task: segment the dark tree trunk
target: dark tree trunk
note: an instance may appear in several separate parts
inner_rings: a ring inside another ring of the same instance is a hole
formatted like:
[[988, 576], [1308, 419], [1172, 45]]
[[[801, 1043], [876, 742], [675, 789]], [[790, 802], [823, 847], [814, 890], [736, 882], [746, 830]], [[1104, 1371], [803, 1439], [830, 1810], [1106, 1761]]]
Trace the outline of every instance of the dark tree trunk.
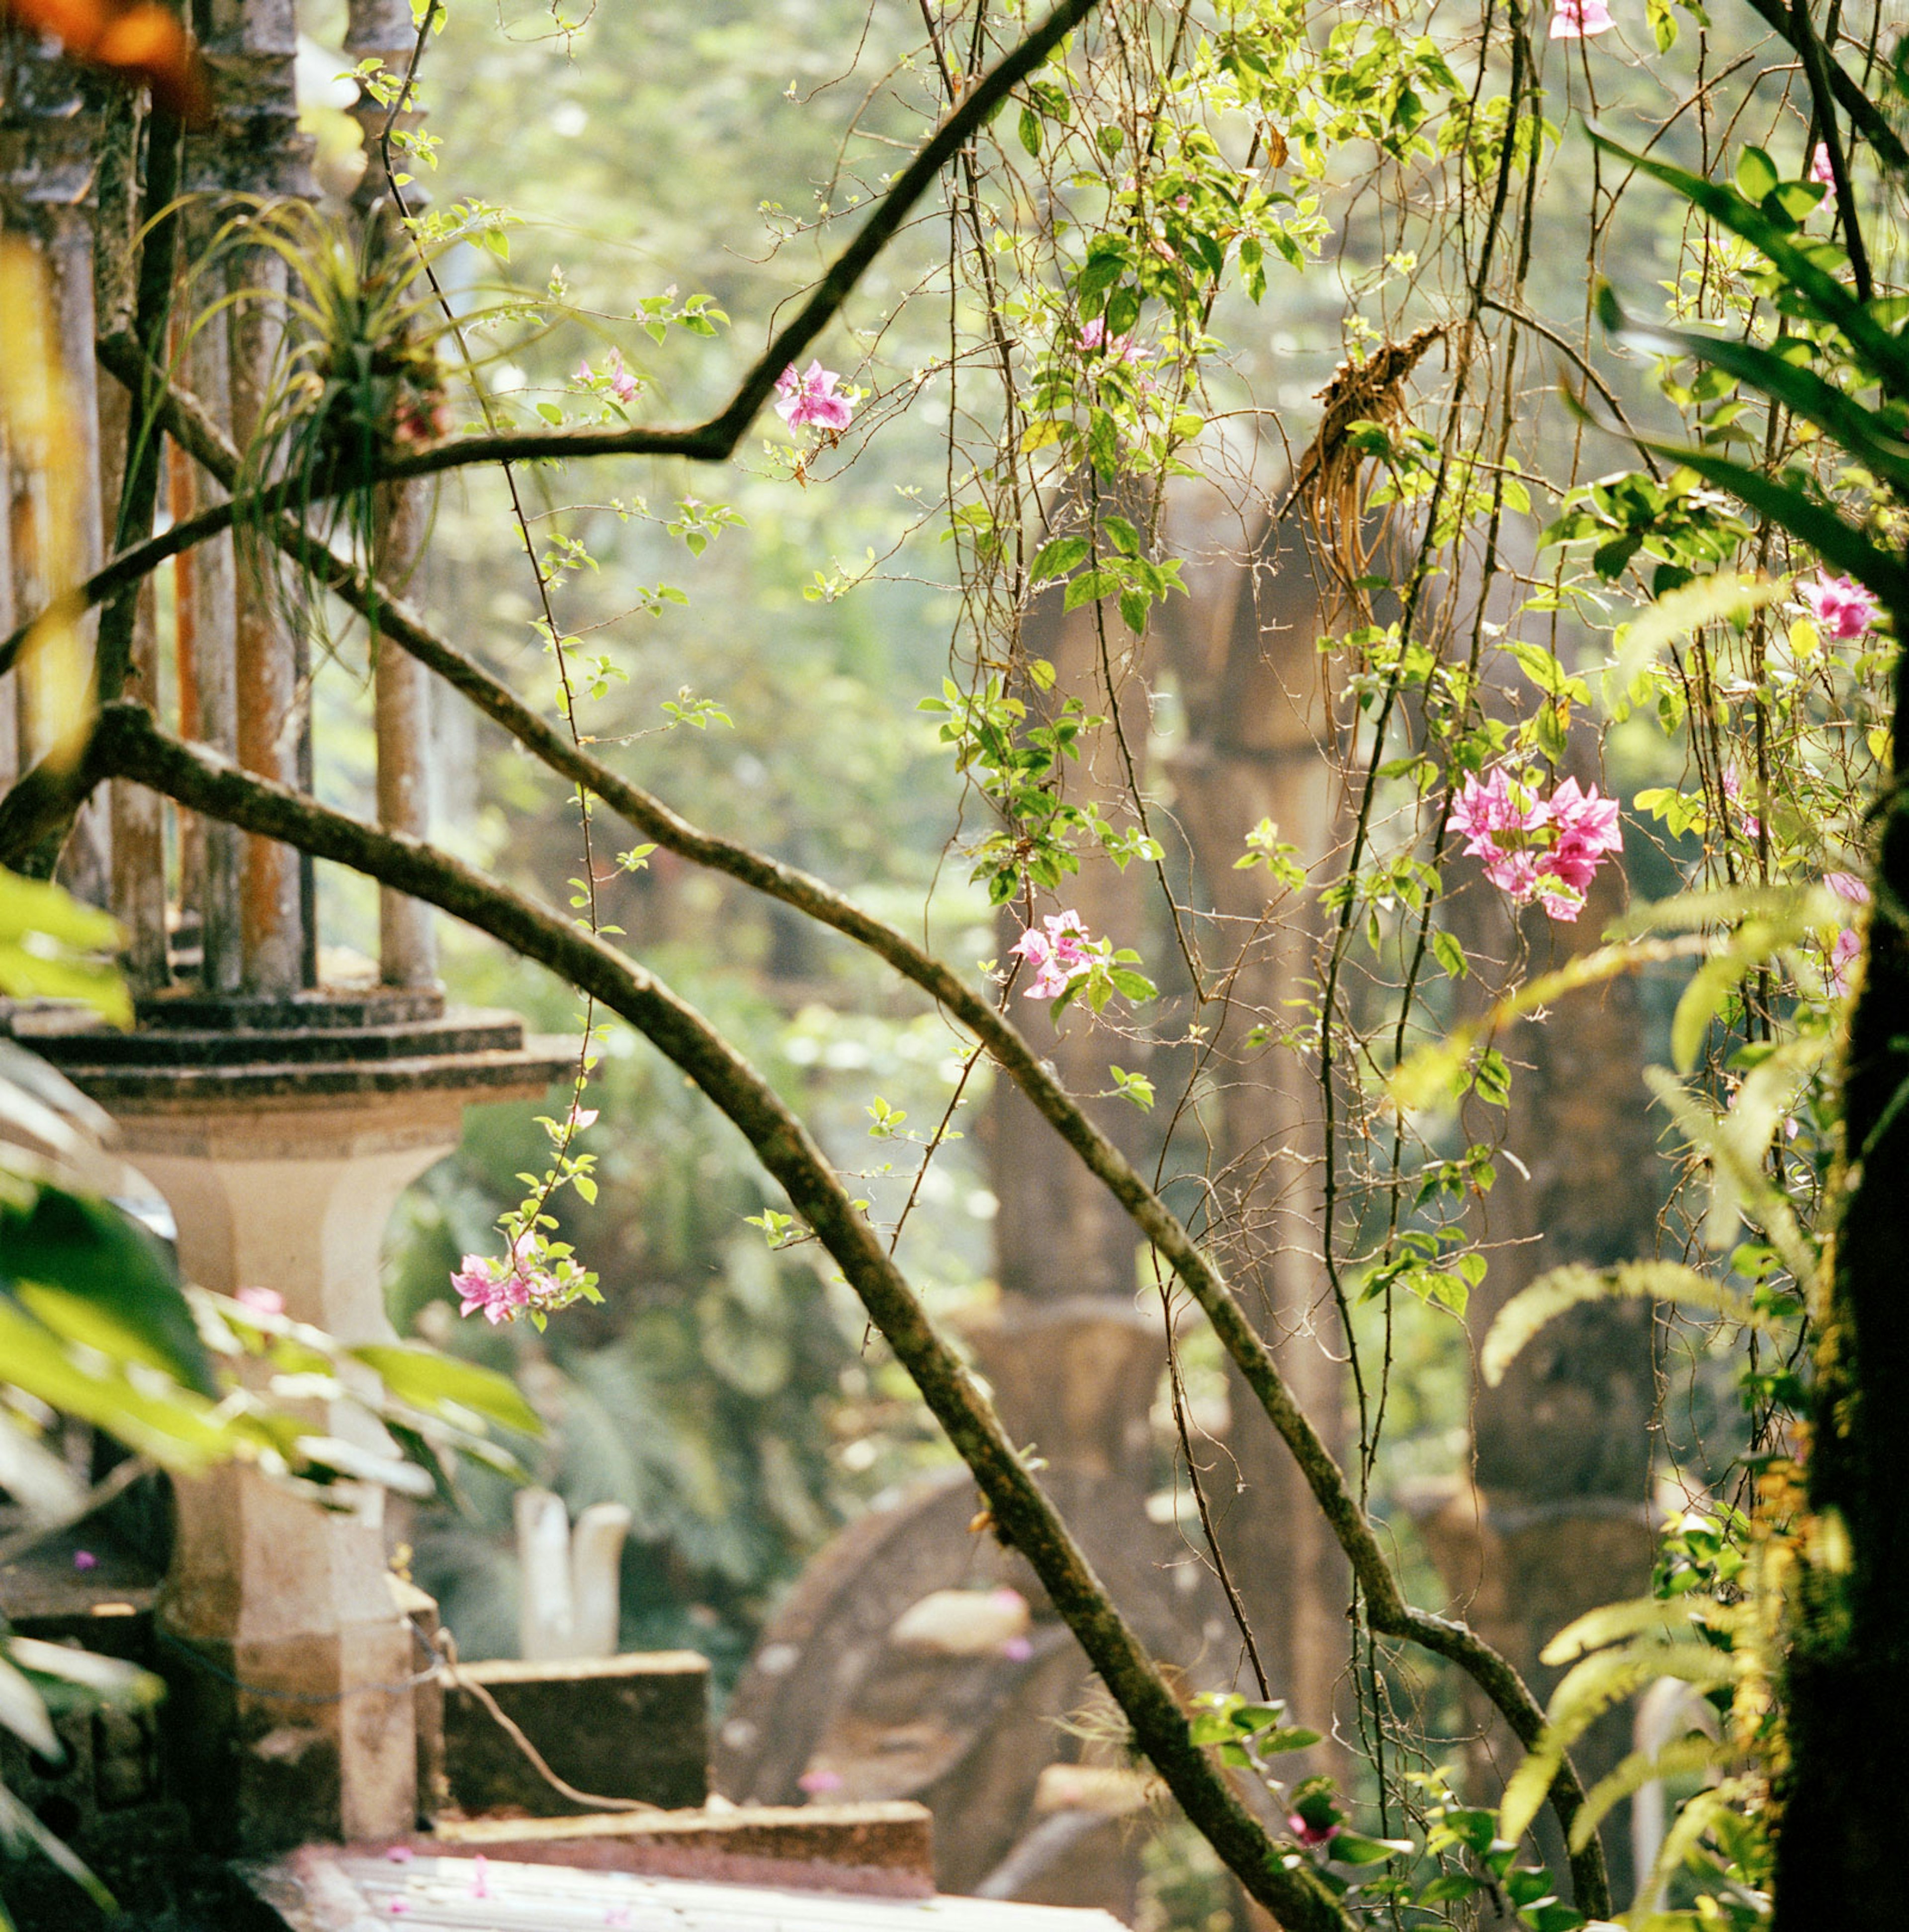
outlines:
[[[1909, 1735], [1909, 1110], [1901, 1105], [1909, 1060], [1909, 802], [1892, 790], [1883, 830], [1872, 918], [1846, 1048], [1844, 1082], [1844, 1187], [1826, 1287], [1814, 1295], [1815, 1384], [1809, 1458], [1809, 1524], [1794, 1592], [1787, 1692], [1791, 1766], [1783, 1783], [1776, 1888], [1778, 1932], [1803, 1932], [1833, 1921], [1846, 1932], [1896, 1932], [1909, 1915], [1909, 1798], [1893, 1760]], [[1899, 683], [1894, 767], [1909, 770], [1909, 712]]]

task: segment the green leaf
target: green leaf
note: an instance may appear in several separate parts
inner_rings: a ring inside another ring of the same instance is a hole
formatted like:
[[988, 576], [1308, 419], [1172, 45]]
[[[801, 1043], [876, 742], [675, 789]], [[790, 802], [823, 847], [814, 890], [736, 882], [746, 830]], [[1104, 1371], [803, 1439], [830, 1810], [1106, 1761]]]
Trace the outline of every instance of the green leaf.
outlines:
[[1881, 428], [1881, 418], [1811, 370], [1752, 342], [1632, 322], [1608, 285], [1599, 294], [1599, 315], [1605, 328], [1626, 342], [1659, 354], [1689, 356], [1745, 381], [1824, 430], [1871, 467], [1902, 488], [1909, 488], [1909, 445]]
[[0, 1725], [21, 1739], [41, 1756], [57, 1762], [64, 1761], [65, 1753], [55, 1733], [45, 1705], [28, 1678], [9, 1663], [0, 1658]]
[[1064, 610], [1070, 612], [1089, 602], [1095, 602], [1116, 589], [1118, 580], [1110, 570], [1102, 568], [1084, 572], [1068, 580], [1064, 597]]
[[1332, 1839], [1327, 1855], [1335, 1862], [1358, 1864], [1371, 1864], [1413, 1852], [1416, 1847], [1410, 1840], [1378, 1840], [1342, 1830]]
[[1321, 1742], [1321, 1733], [1302, 1726], [1275, 1727], [1254, 1738], [1255, 1749], [1263, 1756], [1305, 1750]]
[[1804, 299], [1841, 330], [1873, 374], [1896, 394], [1909, 394], [1909, 346], [1890, 335], [1847, 289], [1798, 247], [1771, 218], [1724, 184], [1707, 180], [1655, 157], [1629, 149], [1593, 124], [1587, 130], [1594, 145], [1671, 188], [1761, 250]]
[[1781, 178], [1777, 167], [1767, 153], [1759, 147], [1747, 146], [1740, 157], [1735, 172], [1735, 182], [1739, 192], [1751, 203], [1759, 203], [1776, 188]]
[[1077, 534], [1056, 539], [1043, 546], [1034, 558], [1029, 572], [1031, 580], [1036, 585], [1067, 575], [1088, 556], [1091, 547], [1089, 538]]
[[118, 1360], [145, 1363], [205, 1395], [217, 1393], [209, 1358], [167, 1252], [152, 1235], [110, 1204], [43, 1185], [26, 1200], [0, 1196], [0, 1276], [52, 1330]]
[[436, 1412], [448, 1404], [471, 1411], [509, 1428], [535, 1436], [544, 1433], [544, 1424], [516, 1387], [505, 1377], [475, 1364], [404, 1343], [355, 1346], [344, 1352], [377, 1373], [394, 1396], [414, 1406]]
[[1019, 116], [1018, 134], [1021, 145], [1031, 158], [1038, 158], [1041, 149], [1041, 125], [1040, 116], [1032, 107], [1023, 107]]
[[1140, 553], [1140, 542], [1138, 531], [1129, 520], [1116, 514], [1106, 514], [1101, 518], [1101, 524], [1116, 551], [1126, 557], [1137, 557]]

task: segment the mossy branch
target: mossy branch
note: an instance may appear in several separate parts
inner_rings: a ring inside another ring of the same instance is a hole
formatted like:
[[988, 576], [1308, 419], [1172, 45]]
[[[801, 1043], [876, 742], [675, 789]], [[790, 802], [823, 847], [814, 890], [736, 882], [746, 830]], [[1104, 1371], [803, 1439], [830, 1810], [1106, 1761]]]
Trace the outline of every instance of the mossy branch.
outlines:
[[1007, 1436], [981, 1388], [940, 1335], [869, 1221], [851, 1201], [817, 1144], [766, 1081], [707, 1020], [654, 976], [577, 924], [414, 838], [377, 830], [166, 735], [142, 707], [119, 703], [103, 710], [83, 766], [89, 778], [131, 778], [188, 808], [343, 865], [451, 914], [556, 974], [619, 1015], [688, 1076], [741, 1132], [837, 1264], [974, 1476], [1000, 1532], [1024, 1556], [1127, 1718], [1136, 1741], [1187, 1814], [1252, 1894], [1293, 1932], [1348, 1932], [1338, 1903], [1305, 1867], [1287, 1870], [1282, 1850], [1248, 1810], [1207, 1752], [1194, 1744], [1179, 1702]]

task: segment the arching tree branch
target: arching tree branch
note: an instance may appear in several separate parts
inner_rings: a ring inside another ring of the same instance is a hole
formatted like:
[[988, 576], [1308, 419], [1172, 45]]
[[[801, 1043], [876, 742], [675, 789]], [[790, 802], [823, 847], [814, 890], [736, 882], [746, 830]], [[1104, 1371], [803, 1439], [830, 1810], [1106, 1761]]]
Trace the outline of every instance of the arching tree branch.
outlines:
[[[699, 830], [578, 748], [418, 620], [398, 599], [378, 591], [376, 607], [385, 633], [444, 674], [559, 773], [589, 789], [663, 847], [763, 891], [862, 944], [928, 994], [972, 1034], [1125, 1209], [1194, 1296], [1302, 1471], [1365, 1592], [1372, 1628], [1440, 1655], [1466, 1672], [1528, 1748], [1544, 1731], [1544, 1710], [1512, 1665], [1467, 1626], [1409, 1605], [1378, 1539], [1332, 1454], [1291, 1394], [1265, 1342], [1242, 1312], [1227, 1283], [1182, 1224], [1067, 1094], [1017, 1030], [946, 965], [809, 874]], [[354, 835], [381, 838], [334, 813], [299, 820], [308, 804], [167, 736], [137, 707], [115, 706], [103, 713], [91, 750], [78, 770], [64, 776], [37, 769], [0, 806], [0, 855], [44, 836], [103, 776], [133, 777], [184, 804], [331, 858], [338, 853], [310, 842], [307, 824], [349, 826]], [[175, 789], [181, 773], [220, 774], [221, 796], [262, 810], [254, 796], [278, 801], [279, 822], [267, 826]], [[1596, 1838], [1571, 1862], [1579, 1906], [1595, 1916], [1609, 1910], [1608, 1882]], [[1554, 1779], [1550, 1799], [1566, 1836], [1583, 1801], [1583, 1788], [1568, 1760]], [[418, 896], [517, 946], [517, 940], [428, 890]], [[532, 947], [517, 949], [566, 974], [568, 968]], [[511, 898], [503, 889], [468, 872], [474, 888]], [[315, 562], [330, 562], [355, 577], [350, 566], [322, 550]], [[624, 970], [635, 970], [608, 947], [592, 942]], [[413, 886], [374, 872], [382, 882], [409, 892]]]
[[1007, 1436], [981, 1389], [941, 1336], [871, 1226], [853, 1204], [817, 1144], [767, 1083], [702, 1016], [645, 970], [583, 928], [417, 839], [376, 830], [164, 734], [142, 708], [121, 703], [103, 711], [84, 765], [91, 778], [130, 778], [192, 808], [337, 862], [449, 913], [551, 970], [618, 1013], [681, 1069], [739, 1129], [842, 1270], [974, 1476], [1001, 1532], [1023, 1555], [1126, 1716], [1137, 1742], [1187, 1814], [1253, 1895], [1293, 1932], [1348, 1932], [1339, 1904], [1304, 1865], [1287, 1870], [1281, 1850], [1246, 1809], [1207, 1753], [1194, 1744], [1179, 1702]]

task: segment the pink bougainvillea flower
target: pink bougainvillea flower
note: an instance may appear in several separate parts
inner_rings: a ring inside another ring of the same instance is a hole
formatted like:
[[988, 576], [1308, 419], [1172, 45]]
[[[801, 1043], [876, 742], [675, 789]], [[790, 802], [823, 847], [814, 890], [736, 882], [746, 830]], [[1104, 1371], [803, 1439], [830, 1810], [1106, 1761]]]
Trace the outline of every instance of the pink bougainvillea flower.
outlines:
[[641, 385], [636, 376], [625, 368], [619, 348], [611, 347], [602, 376], [599, 378], [587, 360], [580, 364], [575, 380], [593, 388], [601, 380], [607, 386], [608, 393], [619, 403], [626, 404], [634, 400], [640, 392]]
[[[1845, 926], [1833, 945], [1825, 973], [1826, 988], [1833, 997], [1842, 998], [1850, 991], [1850, 971], [1862, 951], [1862, 939], [1853, 926]], [[1831, 892], [1855, 908], [1870, 903], [1871, 892], [1863, 880], [1848, 872], [1836, 871], [1826, 874], [1824, 883]]]
[[1519, 904], [1538, 900], [1556, 921], [1573, 922], [1582, 908], [1586, 893], [1606, 856], [1622, 848], [1617, 801], [1601, 796], [1595, 786], [1584, 791], [1572, 778], [1560, 782], [1548, 802], [1500, 769], [1483, 783], [1469, 774], [1451, 812], [1450, 824], [1466, 840], [1466, 852], [1482, 861], [1488, 878]]
[[1836, 998], [1846, 996], [1850, 988], [1850, 970], [1861, 953], [1862, 941], [1854, 928], [1844, 928], [1833, 944], [1825, 976], [1827, 989]]
[[824, 1768], [817, 1768], [805, 1772], [797, 1780], [799, 1787], [811, 1796], [820, 1796], [840, 1790], [845, 1782], [839, 1773]]
[[1329, 1844], [1338, 1834], [1341, 1827], [1337, 1822], [1317, 1827], [1310, 1823], [1298, 1812], [1289, 1814], [1287, 1821], [1288, 1828], [1301, 1844], [1310, 1847], [1316, 1847]]
[[1872, 592], [1848, 576], [1835, 578], [1820, 576], [1815, 581], [1797, 586], [1797, 593], [1820, 627], [1833, 639], [1845, 642], [1862, 638], [1872, 626], [1880, 610], [1878, 602]]
[[1031, 1640], [1025, 1635], [1017, 1635], [1005, 1639], [999, 1646], [1000, 1654], [1005, 1658], [1014, 1662], [1026, 1662], [1033, 1655], [1033, 1647]]
[[96, 1555], [84, 1548], [74, 1551], [72, 1560], [74, 1570], [82, 1574], [97, 1568], [99, 1560]]
[[1605, 0], [1556, 0], [1551, 20], [1548, 38], [1556, 40], [1590, 38], [1610, 30], [1615, 23]]
[[837, 434], [848, 429], [853, 415], [850, 400], [836, 393], [840, 374], [825, 370], [818, 360], [813, 360], [808, 370], [799, 375], [792, 364], [776, 382], [777, 412], [793, 429], [812, 425]]
[[1501, 768], [1482, 784], [1470, 774], [1450, 814], [1450, 825], [1465, 840], [1467, 854], [1480, 859], [1491, 881], [1523, 904], [1536, 891], [1538, 874], [1536, 835], [1549, 822], [1548, 809], [1525, 786], [1515, 785]]
[[[1605, 856], [1623, 849], [1617, 801], [1601, 796], [1594, 784], [1587, 792], [1581, 790], [1575, 778], [1567, 778], [1555, 788], [1548, 806], [1557, 842], [1539, 860], [1540, 871], [1562, 881], [1580, 896], [1587, 890]], [[1554, 916], [1575, 916], [1575, 909], [1571, 914], [1556, 913]]]
[[1103, 352], [1110, 357], [1130, 364], [1136, 358], [1133, 338], [1130, 332], [1109, 339], [1104, 320], [1097, 317], [1083, 325], [1080, 332], [1080, 344], [1084, 350]]
[[1812, 182], [1828, 186], [1833, 186], [1834, 171], [1827, 142], [1819, 142], [1813, 152], [1807, 177]]
[[594, 1125], [600, 1116], [600, 1110], [573, 1105], [567, 1119], [567, 1127], [573, 1132], [585, 1130]]
[[1727, 801], [1735, 810], [1744, 835], [1752, 841], [1760, 837], [1762, 828], [1760, 818], [1745, 808], [1742, 805], [1743, 785], [1734, 769], [1727, 768], [1723, 778], [1722, 787]]
[[451, 1286], [460, 1297], [460, 1315], [466, 1317], [480, 1310], [492, 1326], [516, 1320], [518, 1315], [531, 1310], [552, 1306], [560, 1302], [564, 1290], [550, 1273], [523, 1263], [514, 1254], [507, 1261], [496, 1262], [473, 1254], [465, 1255], [461, 1270], [451, 1276]]
[[1092, 964], [1089, 937], [1078, 913], [1070, 910], [1044, 920], [1041, 927], [1029, 927], [1010, 952], [1023, 958], [1034, 968], [1035, 976], [1023, 997], [1053, 1000]]
[[282, 1316], [286, 1310], [283, 1295], [264, 1286], [241, 1286], [233, 1298], [240, 1305], [256, 1313], [271, 1316]]
[[412, 1862], [415, 1856], [412, 1847], [399, 1843], [388, 1847], [385, 1856], [388, 1862], [397, 1864], [403, 1864]]
[[469, 1888], [470, 1895], [476, 1899], [489, 1897], [487, 1876], [487, 1861], [483, 1854], [478, 1854], [472, 1861], [472, 1870]]

